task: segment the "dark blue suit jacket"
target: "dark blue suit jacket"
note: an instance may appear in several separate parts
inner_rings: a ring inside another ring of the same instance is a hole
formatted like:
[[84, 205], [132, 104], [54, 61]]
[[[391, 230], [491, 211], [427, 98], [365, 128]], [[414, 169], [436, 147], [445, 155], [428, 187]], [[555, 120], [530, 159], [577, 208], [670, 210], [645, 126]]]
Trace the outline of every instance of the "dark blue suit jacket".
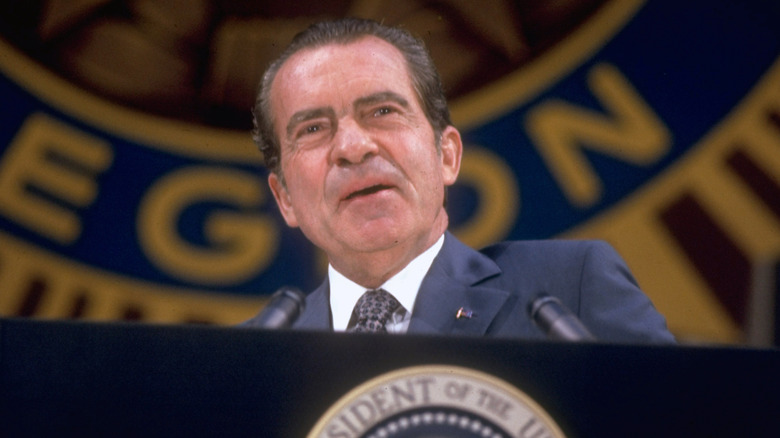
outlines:
[[[618, 254], [606, 242], [552, 240], [503, 242], [479, 251], [469, 248], [447, 232], [443, 246], [423, 281], [414, 306], [408, 332], [423, 334], [444, 334], [543, 339], [544, 335], [527, 316], [527, 304], [543, 292], [557, 297], [576, 314], [600, 341], [639, 343], [674, 342], [674, 338], [667, 330], [665, 320], [655, 309], [650, 301], [638, 287], [628, 268]], [[328, 279], [308, 295], [304, 312], [294, 325], [297, 329], [331, 330]], [[472, 318], [455, 318], [460, 307], [473, 311]]]

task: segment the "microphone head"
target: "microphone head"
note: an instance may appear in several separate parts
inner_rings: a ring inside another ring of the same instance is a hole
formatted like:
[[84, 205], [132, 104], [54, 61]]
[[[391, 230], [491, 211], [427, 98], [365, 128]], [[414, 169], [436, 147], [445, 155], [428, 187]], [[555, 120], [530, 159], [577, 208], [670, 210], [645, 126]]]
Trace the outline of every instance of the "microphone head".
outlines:
[[549, 324], [545, 324], [556, 317], [554, 313], [563, 312], [560, 300], [546, 293], [541, 293], [536, 298], [529, 302], [527, 309], [529, 316], [538, 326], [544, 324], [548, 326], [540, 327], [546, 333], [549, 329]]
[[245, 326], [273, 329], [288, 328], [296, 321], [305, 308], [305, 296], [300, 290], [285, 285], [274, 293], [267, 304], [259, 314], [245, 323]]
[[571, 311], [567, 309], [559, 299], [550, 295], [543, 293], [529, 303], [528, 308], [529, 315], [534, 323], [546, 334], [549, 339], [568, 341], [593, 341], [595, 338], [576, 316]]

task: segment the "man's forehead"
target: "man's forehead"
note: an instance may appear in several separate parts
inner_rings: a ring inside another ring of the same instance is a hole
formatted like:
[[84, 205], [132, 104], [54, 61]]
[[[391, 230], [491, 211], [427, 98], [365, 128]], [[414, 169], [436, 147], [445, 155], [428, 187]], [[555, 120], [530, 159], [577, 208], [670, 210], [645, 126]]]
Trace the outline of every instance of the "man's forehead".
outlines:
[[[407, 95], [408, 101], [418, 101], [409, 73], [405, 57], [395, 46], [379, 38], [372, 36], [366, 36], [347, 43], [330, 43], [316, 47], [302, 49], [287, 59], [278, 72], [271, 85], [270, 95], [274, 113], [284, 118], [284, 113], [296, 112], [306, 108], [315, 108], [323, 106], [323, 102], [316, 102], [323, 82], [332, 81], [333, 90], [339, 88], [345, 92], [342, 97], [341, 108], [336, 109], [339, 113], [367, 98], [382, 93], [395, 92], [396, 96]], [[352, 89], [349, 85], [360, 84]], [[287, 120], [277, 120], [285, 124]]]
[[[398, 48], [383, 39], [371, 35], [367, 35], [348, 42], [334, 42], [314, 47], [304, 48], [296, 52], [287, 59], [279, 69], [271, 85], [273, 91], [280, 81], [304, 81], [315, 71], [326, 72], [336, 69], [343, 73], [357, 72], [362, 67], [370, 67], [385, 64], [385, 67], [376, 72], [378, 76], [386, 72], [387, 68], [402, 70], [408, 80], [409, 74], [406, 59]], [[347, 61], [351, 63], [347, 65], [342, 63]]]

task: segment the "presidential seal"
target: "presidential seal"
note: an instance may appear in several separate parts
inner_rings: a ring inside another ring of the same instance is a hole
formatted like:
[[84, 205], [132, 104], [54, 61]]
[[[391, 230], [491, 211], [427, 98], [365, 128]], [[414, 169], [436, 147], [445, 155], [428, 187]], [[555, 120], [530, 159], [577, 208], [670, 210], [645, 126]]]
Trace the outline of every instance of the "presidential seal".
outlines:
[[357, 387], [344, 396], [323, 415], [309, 434], [308, 438], [402, 438], [420, 437], [545, 438], [565, 437], [562, 431], [546, 411], [527, 395], [512, 385], [488, 374], [465, 368], [440, 365], [429, 365], [402, 369], [379, 376]]

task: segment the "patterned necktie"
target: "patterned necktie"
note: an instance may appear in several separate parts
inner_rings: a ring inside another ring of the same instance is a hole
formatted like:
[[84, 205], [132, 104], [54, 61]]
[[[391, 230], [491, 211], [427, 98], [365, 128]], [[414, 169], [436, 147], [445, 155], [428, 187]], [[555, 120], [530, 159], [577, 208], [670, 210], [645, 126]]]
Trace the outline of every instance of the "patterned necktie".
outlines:
[[353, 332], [386, 332], [386, 324], [392, 314], [401, 304], [389, 293], [381, 288], [377, 290], [369, 290], [360, 297], [356, 305], [354, 311], [357, 318], [356, 325], [349, 330]]

